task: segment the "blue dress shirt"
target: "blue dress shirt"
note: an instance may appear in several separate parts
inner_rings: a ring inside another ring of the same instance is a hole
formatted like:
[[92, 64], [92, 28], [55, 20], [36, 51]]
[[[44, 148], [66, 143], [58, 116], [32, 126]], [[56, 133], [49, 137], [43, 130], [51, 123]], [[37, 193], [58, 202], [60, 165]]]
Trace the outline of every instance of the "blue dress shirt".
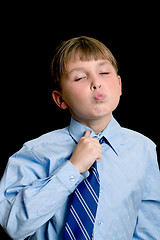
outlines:
[[[78, 184], [88, 176], [88, 171], [81, 175], [69, 160], [75, 147], [79, 140], [84, 134], [88, 127], [81, 124], [72, 118], [71, 123], [68, 127], [45, 134], [38, 138], [24, 144], [21, 150], [16, 153], [10, 158], [3, 177], [0, 183], [0, 222], [12, 238], [18, 240], [31, 236], [30, 240], [36, 239], [41, 240], [62, 240], [63, 233], [70, 202], [70, 194], [74, 191]], [[102, 158], [98, 165], [98, 169], [100, 177], [100, 195], [94, 230], [94, 240], [134, 240], [138, 239], [149, 240], [160, 240], [160, 175], [156, 153], [156, 147], [154, 143], [143, 135], [128, 129], [121, 127], [113, 117], [103, 132], [97, 135], [90, 129], [91, 133], [90, 137], [106, 138], [106, 142], [102, 143]]]

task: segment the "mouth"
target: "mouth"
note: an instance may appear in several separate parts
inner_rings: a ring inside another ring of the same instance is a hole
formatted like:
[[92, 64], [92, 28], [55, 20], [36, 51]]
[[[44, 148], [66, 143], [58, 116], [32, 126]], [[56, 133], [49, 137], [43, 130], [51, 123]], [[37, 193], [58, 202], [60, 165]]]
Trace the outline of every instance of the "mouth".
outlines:
[[105, 95], [102, 93], [97, 93], [94, 97], [95, 100], [98, 101], [104, 101], [105, 99]]

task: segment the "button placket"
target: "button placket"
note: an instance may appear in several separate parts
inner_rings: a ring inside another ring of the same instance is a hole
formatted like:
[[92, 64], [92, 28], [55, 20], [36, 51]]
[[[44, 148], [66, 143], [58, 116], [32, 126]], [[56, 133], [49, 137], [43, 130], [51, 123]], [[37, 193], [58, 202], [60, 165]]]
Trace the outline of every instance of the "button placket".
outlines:
[[98, 224], [99, 226], [103, 224], [103, 221], [99, 220], [98, 219]]

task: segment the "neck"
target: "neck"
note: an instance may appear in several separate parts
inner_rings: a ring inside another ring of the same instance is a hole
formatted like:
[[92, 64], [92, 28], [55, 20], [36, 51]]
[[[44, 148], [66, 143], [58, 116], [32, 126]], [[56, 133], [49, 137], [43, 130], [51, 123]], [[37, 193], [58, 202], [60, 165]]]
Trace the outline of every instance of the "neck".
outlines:
[[99, 134], [101, 132], [106, 128], [110, 121], [112, 116], [112, 114], [109, 115], [109, 116], [102, 118], [92, 120], [80, 119], [74, 118], [82, 124], [87, 126], [92, 129], [95, 133], [95, 134]]

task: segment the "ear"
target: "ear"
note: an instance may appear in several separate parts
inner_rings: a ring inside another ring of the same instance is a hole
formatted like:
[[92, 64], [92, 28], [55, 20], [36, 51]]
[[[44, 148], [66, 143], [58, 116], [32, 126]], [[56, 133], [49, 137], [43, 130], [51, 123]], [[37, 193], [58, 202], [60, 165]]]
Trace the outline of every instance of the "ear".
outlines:
[[122, 95], [122, 83], [121, 78], [118, 74], [118, 81], [120, 89], [120, 95]]
[[67, 109], [68, 107], [64, 100], [63, 100], [61, 92], [54, 90], [52, 93], [52, 97], [54, 101], [57, 105], [59, 107], [62, 109]]

